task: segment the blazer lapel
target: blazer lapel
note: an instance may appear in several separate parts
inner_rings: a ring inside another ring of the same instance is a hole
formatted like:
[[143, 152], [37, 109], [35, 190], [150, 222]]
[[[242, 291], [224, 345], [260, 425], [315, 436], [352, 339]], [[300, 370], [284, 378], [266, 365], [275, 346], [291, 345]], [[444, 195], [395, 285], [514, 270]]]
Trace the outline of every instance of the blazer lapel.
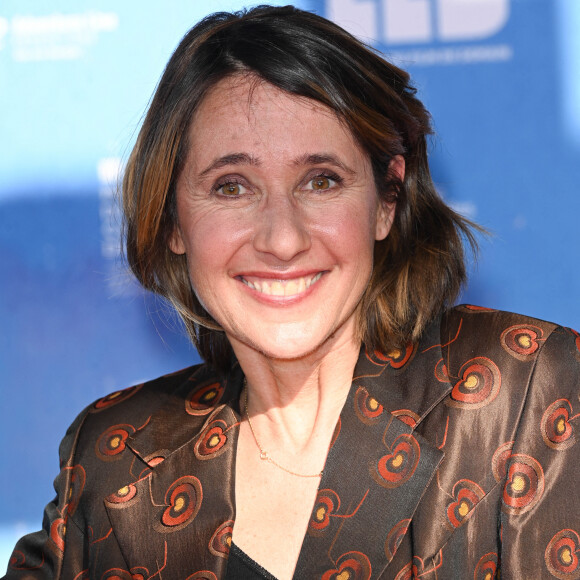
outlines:
[[409, 528], [417, 506], [443, 458], [443, 452], [415, 431], [416, 427], [434, 406], [450, 392], [451, 386], [441, 368], [442, 353], [439, 338], [439, 322], [429, 328], [419, 345], [387, 354], [362, 350], [355, 370], [352, 387], [338, 424], [294, 577], [299, 578], [311, 577], [364, 579], [379, 578], [388, 566]]
[[158, 575], [162, 578], [195, 578], [213, 580], [222, 576], [225, 570], [235, 511], [234, 492], [235, 458], [239, 421], [235, 408], [241, 383], [239, 368], [228, 380], [217, 381], [202, 368], [173, 393], [164, 407], [154, 415], [148, 425], [134, 435], [128, 443], [129, 447], [150, 466], [150, 470], [105, 499], [105, 506], [122, 553], [129, 568], [146, 578]]

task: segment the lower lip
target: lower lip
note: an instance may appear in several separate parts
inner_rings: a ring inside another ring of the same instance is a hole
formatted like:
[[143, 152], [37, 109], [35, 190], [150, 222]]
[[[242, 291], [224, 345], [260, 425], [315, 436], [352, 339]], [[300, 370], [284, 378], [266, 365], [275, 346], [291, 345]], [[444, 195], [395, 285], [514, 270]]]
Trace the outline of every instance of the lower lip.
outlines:
[[238, 279], [238, 281], [243, 287], [254, 298], [265, 304], [280, 306], [286, 306], [295, 304], [305, 299], [312, 294], [325, 278], [326, 272], [322, 272], [322, 275], [319, 280], [300, 293], [289, 296], [277, 296], [263, 293], [249, 286], [242, 281]]

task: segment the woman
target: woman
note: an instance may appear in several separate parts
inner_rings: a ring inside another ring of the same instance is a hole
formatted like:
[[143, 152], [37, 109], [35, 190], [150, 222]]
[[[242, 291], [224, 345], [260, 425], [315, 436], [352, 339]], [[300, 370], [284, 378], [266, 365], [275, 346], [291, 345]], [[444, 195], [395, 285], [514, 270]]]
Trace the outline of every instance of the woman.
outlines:
[[260, 7], [243, 13], [212, 15], [188, 32], [167, 64], [127, 167], [123, 187], [128, 260], [141, 284], [174, 303], [206, 363], [100, 399], [79, 416], [61, 445], [62, 471], [56, 481], [57, 499], [47, 507], [44, 531], [20, 540], [6, 578], [322, 578], [326, 579], [481, 578], [503, 578], [579, 578], [580, 518], [575, 458], [580, 376], [580, 335], [530, 318], [468, 306], [449, 309], [465, 277], [462, 238], [474, 243], [469, 224], [439, 200], [431, 180], [426, 155], [429, 116], [403, 73], [331, 22], [293, 8]]

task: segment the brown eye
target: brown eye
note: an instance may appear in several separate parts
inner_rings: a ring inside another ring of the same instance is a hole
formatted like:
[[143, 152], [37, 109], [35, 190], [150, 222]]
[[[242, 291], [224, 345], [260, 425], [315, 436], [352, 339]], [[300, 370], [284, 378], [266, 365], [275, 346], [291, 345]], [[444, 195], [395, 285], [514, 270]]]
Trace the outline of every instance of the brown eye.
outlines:
[[223, 195], [229, 197], [236, 197], [241, 195], [245, 192], [245, 188], [241, 184], [233, 182], [230, 182], [217, 187], [216, 190]]
[[323, 176], [319, 176], [319, 177], [314, 178], [311, 183], [312, 183], [312, 189], [317, 190], [323, 190], [327, 189], [331, 187], [331, 180], [327, 177]]
[[239, 185], [234, 183], [230, 183], [223, 186], [222, 189], [223, 193], [227, 195], [238, 195], [240, 191], [240, 189]]
[[323, 173], [309, 178], [309, 179], [305, 186], [305, 189], [313, 191], [321, 192], [325, 192], [328, 190], [332, 190], [343, 182], [340, 176], [333, 174], [328, 175]]

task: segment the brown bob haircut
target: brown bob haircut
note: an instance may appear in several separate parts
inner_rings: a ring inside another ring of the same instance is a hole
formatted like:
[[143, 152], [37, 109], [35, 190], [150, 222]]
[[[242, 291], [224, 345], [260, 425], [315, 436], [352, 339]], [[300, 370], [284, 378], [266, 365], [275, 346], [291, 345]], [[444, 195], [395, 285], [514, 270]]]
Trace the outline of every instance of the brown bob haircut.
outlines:
[[[376, 52], [333, 23], [317, 15], [288, 6], [284, 7], [261, 6], [236, 13], [216, 13], [203, 19], [187, 33], [171, 57], [157, 87], [127, 165], [123, 183], [123, 197], [127, 259], [134, 274], [144, 287], [168, 299], [176, 308], [201, 356], [215, 367], [226, 371], [231, 362], [232, 350], [224, 333], [197, 299], [190, 282], [185, 255], [175, 255], [167, 243], [176, 226], [176, 184], [188, 150], [187, 134], [193, 115], [209, 90], [224, 78], [238, 74], [250, 74], [290, 94], [315, 100], [333, 110], [370, 158], [379, 195], [387, 202], [396, 201], [396, 213], [389, 236], [375, 245], [373, 274], [360, 306], [359, 335], [369, 349], [388, 351], [417, 340], [428, 323], [455, 301], [466, 276], [463, 240], [475, 248], [471, 222], [457, 214], [442, 201], [435, 189], [428, 166], [426, 137], [431, 133], [430, 116], [421, 102], [417, 99], [408, 74], [383, 59]], [[389, 173], [389, 163], [394, 155], [404, 155], [406, 170], [403, 183]]]

